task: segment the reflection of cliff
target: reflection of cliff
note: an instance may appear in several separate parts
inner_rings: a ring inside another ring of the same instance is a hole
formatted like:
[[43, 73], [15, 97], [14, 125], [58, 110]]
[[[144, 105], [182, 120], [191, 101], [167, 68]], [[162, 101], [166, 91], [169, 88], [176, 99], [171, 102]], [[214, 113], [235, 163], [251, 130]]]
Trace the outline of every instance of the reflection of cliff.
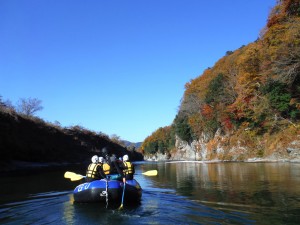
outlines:
[[281, 205], [285, 202], [292, 201], [296, 204], [298, 204], [295, 199], [290, 196], [300, 196], [300, 182], [299, 172], [300, 168], [300, 164], [270, 163], [194, 163], [191, 162], [187, 163], [167, 163], [164, 171], [159, 170], [161, 179], [165, 179], [164, 183], [168, 183], [180, 194], [186, 196], [192, 196], [192, 198], [203, 202], [209, 202], [215, 204], [238, 204], [250, 206], [254, 205], [259, 206], [270, 206]]

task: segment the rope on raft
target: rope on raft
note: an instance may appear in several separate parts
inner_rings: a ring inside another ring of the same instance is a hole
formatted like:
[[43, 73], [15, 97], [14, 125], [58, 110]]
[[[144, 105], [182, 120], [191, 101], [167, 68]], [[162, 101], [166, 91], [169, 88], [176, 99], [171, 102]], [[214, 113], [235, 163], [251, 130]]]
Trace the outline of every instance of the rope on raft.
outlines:
[[106, 179], [106, 209], [108, 206], [108, 176]]

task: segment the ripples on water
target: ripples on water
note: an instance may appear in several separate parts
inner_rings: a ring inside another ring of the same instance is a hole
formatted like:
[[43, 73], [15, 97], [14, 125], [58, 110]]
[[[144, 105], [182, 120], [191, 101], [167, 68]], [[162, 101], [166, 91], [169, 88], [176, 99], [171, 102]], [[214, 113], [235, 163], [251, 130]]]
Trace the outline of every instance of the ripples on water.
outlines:
[[62, 211], [61, 208], [65, 201], [65, 197], [68, 192], [54, 192], [52, 193], [42, 193], [35, 195], [31, 195], [25, 200], [17, 202], [8, 203], [1, 205], [0, 218], [0, 223], [3, 224], [54, 224], [60, 222], [60, 215]]
[[105, 204], [98, 203], [88, 204], [73, 204], [72, 193], [66, 192], [40, 193], [36, 195], [30, 195], [26, 200], [2, 205], [0, 211], [0, 223], [3, 224], [91, 224], [217, 224], [252, 224], [252, 221], [247, 219], [247, 215], [239, 214], [230, 214], [211, 208], [199, 203], [188, 200], [181, 196], [177, 196], [173, 190], [164, 190], [152, 188], [143, 192], [143, 200], [139, 205], [131, 206], [125, 206], [123, 210], [120, 210], [116, 207], [106, 209]]
[[[63, 177], [63, 172], [53, 174], [52, 179], [46, 179], [39, 177], [38, 181], [44, 183], [37, 189], [36, 177], [31, 180], [27, 177], [28, 182], [34, 184], [33, 190], [25, 183], [26, 190], [23, 194], [21, 186], [17, 191], [18, 200], [14, 197], [16, 189], [9, 191], [9, 185], [3, 190], [3, 182], [7, 183], [7, 179], [0, 181], [2, 188], [0, 197], [5, 197], [0, 199], [0, 224], [113, 224], [233, 224], [298, 224], [300, 211], [299, 180], [299, 167], [295, 169], [281, 167], [278, 175], [278, 168], [267, 170], [261, 165], [257, 167], [250, 166], [249, 168], [237, 167], [227, 168], [231, 165], [175, 165], [169, 165], [164, 163], [152, 164], [146, 164], [137, 165], [137, 173], [136, 178], [143, 188], [143, 194], [141, 204], [131, 205], [124, 204], [124, 210], [118, 210], [119, 205], [109, 205], [107, 209], [105, 204], [100, 203], [86, 204], [73, 204], [72, 190], [78, 183], [63, 179], [59, 179], [55, 185], [53, 177]], [[158, 177], [149, 177], [141, 175], [141, 172], [157, 168], [159, 172]], [[289, 179], [286, 173], [282, 174], [287, 168], [297, 179]], [[289, 185], [297, 185], [294, 189]]]

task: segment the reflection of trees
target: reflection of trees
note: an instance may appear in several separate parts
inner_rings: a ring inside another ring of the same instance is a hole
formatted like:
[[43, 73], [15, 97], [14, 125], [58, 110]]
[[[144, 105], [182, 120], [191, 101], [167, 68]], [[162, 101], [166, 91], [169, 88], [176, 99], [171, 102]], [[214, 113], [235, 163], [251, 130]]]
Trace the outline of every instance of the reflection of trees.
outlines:
[[274, 206], [274, 201], [272, 199], [272, 193], [268, 190], [263, 190], [259, 191], [253, 194], [253, 203], [254, 201], [257, 205], [264, 206]]
[[284, 207], [289, 202], [293, 201], [297, 204], [296, 199], [289, 196], [299, 196], [300, 190], [295, 188], [300, 186], [300, 177], [293, 174], [293, 167], [299, 171], [300, 165], [295, 164], [275, 163], [211, 163], [207, 164], [195, 163], [187, 163], [176, 163], [166, 164], [162, 170], [159, 170], [160, 174], [159, 179], [162, 179], [162, 183], [170, 188], [175, 188], [178, 193], [182, 195], [191, 197], [194, 199], [205, 202], [210, 202], [216, 204], [234, 204], [243, 205], [248, 207], [253, 206], [265, 207], [276, 206]]
[[178, 193], [182, 194], [180, 195], [188, 196], [192, 196], [192, 194], [195, 190], [195, 181], [194, 177], [190, 176], [188, 176], [179, 183], [178, 184], [177, 189]]

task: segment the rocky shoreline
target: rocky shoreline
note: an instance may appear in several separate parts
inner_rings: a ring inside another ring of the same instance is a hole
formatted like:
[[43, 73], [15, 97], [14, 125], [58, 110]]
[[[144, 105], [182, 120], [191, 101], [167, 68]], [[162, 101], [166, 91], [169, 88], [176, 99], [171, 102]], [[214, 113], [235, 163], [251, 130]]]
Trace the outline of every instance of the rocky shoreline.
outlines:
[[216, 134], [214, 140], [213, 138], [214, 146], [211, 145], [203, 139], [200, 139], [191, 143], [182, 140], [176, 135], [175, 150], [167, 154], [162, 154], [158, 152], [152, 155], [148, 155], [144, 156], [145, 160], [154, 161], [173, 161], [171, 160], [183, 161], [192, 160], [190, 161], [209, 162], [283, 162], [300, 163], [300, 135], [298, 135], [296, 140], [293, 139], [288, 141], [285, 145], [277, 143], [276, 148], [272, 151], [266, 150], [268, 149], [263, 149], [261, 155], [257, 153], [258, 151], [256, 146], [251, 148], [241, 144], [243, 142], [238, 142], [237, 146], [231, 146], [231, 149], [224, 145], [224, 138], [218, 134]]
[[174, 160], [166, 159], [168, 158], [164, 155], [157, 155], [155, 156], [146, 158], [145, 160], [148, 161], [155, 161], [159, 162], [160, 161], [164, 161], [167, 163], [190, 163], [188, 162], [197, 163], [214, 163], [233, 162], [237, 162], [256, 163], [280, 163], [284, 162], [293, 163], [300, 163], [300, 159], [298, 158], [289, 159], [287, 158], [274, 159], [268, 158], [250, 158], [246, 160], [240, 160], [242, 161], [234, 160]]

